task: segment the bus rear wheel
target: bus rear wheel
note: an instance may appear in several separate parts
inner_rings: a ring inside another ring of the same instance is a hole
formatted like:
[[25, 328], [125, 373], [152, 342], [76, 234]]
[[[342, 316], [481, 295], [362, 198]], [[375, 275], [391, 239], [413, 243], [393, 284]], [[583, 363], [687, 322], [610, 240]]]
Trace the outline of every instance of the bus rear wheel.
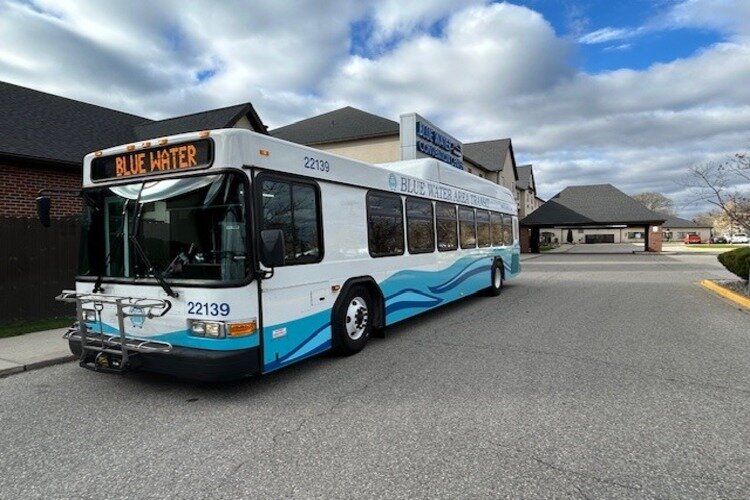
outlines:
[[332, 322], [334, 341], [334, 350], [341, 355], [352, 355], [362, 350], [366, 344], [372, 332], [372, 301], [369, 291], [364, 286], [356, 285], [349, 290], [341, 304], [334, 312], [334, 317]]
[[501, 267], [503, 263], [495, 262], [492, 267], [491, 278], [491, 284], [486, 293], [490, 296], [498, 296], [502, 291], [504, 280], [503, 272]]

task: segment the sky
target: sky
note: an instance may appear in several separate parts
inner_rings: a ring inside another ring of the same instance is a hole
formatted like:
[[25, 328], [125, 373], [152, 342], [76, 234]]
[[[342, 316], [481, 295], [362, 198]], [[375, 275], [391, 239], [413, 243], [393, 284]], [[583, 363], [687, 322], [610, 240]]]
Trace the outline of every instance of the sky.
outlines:
[[694, 201], [684, 187], [687, 167], [723, 160], [750, 147], [750, 15], [750, 0], [520, 0], [513, 2], [435, 0], [283, 1], [275, 0], [211, 1], [0, 0], [0, 80], [156, 119], [250, 101], [270, 129], [348, 105], [396, 120], [401, 113], [417, 112], [465, 142], [511, 137], [518, 163], [533, 163], [539, 193], [545, 200], [569, 185], [611, 183], [630, 194], [653, 190], [673, 197], [683, 217], [708, 208]]

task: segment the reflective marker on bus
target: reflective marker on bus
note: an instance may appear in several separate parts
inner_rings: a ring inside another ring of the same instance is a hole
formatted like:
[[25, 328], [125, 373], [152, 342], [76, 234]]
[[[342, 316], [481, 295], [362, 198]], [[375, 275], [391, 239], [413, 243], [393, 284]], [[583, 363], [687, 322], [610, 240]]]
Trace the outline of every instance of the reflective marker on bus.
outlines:
[[[203, 380], [226, 380], [267, 373], [330, 349], [346, 356], [360, 351], [374, 332], [479, 291], [498, 296], [505, 282], [520, 273], [516, 201], [507, 189], [432, 159], [414, 160], [371, 165], [244, 130], [230, 129], [186, 134], [143, 142], [140, 149], [126, 145], [90, 154], [84, 159], [80, 266], [73, 290], [65, 290], [57, 299], [76, 303], [79, 321], [65, 335], [83, 367], [112, 373], [138, 369]], [[50, 201], [42, 195], [39, 205], [42, 219]]]

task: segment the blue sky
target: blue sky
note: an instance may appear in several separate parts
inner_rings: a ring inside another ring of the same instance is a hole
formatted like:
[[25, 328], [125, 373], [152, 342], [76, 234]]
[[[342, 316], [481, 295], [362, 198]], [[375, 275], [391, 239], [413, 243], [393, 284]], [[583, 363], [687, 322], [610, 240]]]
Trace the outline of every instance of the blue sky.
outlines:
[[480, 0], [375, 0], [225, 1], [0, 0], [0, 80], [148, 117], [162, 118], [251, 101], [264, 122], [272, 128], [348, 105], [396, 120], [401, 113], [418, 112], [464, 142], [511, 137], [518, 162], [532, 163], [541, 195], [548, 198], [569, 185], [611, 183], [629, 193], [660, 191], [674, 198], [684, 216], [708, 207], [695, 202], [682, 183], [690, 166], [721, 160], [750, 148], [750, 0], [517, 0], [509, 3]]

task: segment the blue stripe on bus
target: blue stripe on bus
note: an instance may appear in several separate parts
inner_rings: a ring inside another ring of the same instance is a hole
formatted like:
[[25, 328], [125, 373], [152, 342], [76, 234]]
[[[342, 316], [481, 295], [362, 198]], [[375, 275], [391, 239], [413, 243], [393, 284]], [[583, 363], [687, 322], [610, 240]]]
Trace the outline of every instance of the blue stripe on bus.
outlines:
[[[489, 276], [484, 274], [491, 270], [487, 260], [502, 255], [507, 279], [513, 277], [512, 249], [500, 249], [490, 256], [466, 256], [441, 271], [406, 270], [397, 272], [380, 283], [386, 304], [386, 324], [392, 324], [465, 296], [489, 285]], [[327, 309], [305, 317], [263, 328], [262, 332], [246, 337], [223, 339], [208, 339], [189, 335], [187, 330], [180, 330], [152, 336], [147, 339], [169, 342], [175, 346], [213, 350], [236, 350], [259, 346], [259, 334], [264, 335], [264, 372], [269, 372], [327, 350], [332, 346], [330, 322], [331, 310]], [[117, 329], [104, 323], [88, 323], [92, 330], [110, 334], [119, 334]], [[287, 329], [282, 337], [273, 340], [273, 330]]]

